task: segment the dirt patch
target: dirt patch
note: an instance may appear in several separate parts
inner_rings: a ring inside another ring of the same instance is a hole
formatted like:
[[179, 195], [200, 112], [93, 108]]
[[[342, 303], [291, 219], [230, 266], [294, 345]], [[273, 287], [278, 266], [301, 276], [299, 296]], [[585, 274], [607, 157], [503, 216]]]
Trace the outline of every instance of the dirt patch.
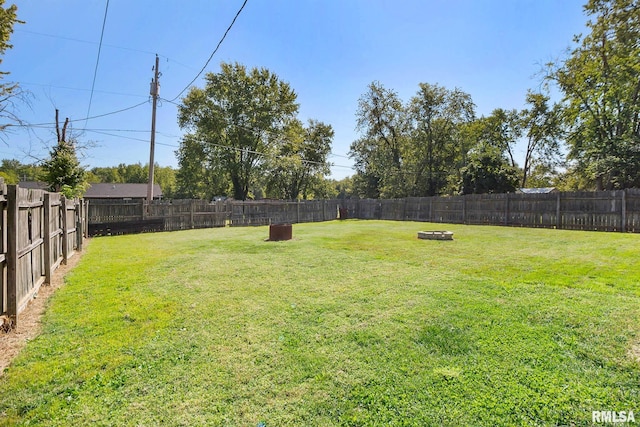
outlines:
[[[81, 257], [81, 253], [75, 253], [68, 261], [66, 265], [62, 264], [55, 271], [52, 276], [52, 283], [48, 285], [42, 285], [37, 293], [37, 297], [31, 300], [23, 311], [19, 314], [18, 321], [18, 327], [7, 333], [0, 331], [0, 376], [3, 376], [5, 370], [26, 344], [30, 340], [34, 338], [40, 333], [41, 321], [41, 317], [45, 310], [48, 298], [59, 288], [64, 285], [64, 276], [77, 265]], [[83, 243], [88, 245], [88, 240]]]
[[637, 344], [632, 345], [630, 349], [629, 350], [629, 356], [638, 363], [640, 364], [640, 343], [635, 343]]

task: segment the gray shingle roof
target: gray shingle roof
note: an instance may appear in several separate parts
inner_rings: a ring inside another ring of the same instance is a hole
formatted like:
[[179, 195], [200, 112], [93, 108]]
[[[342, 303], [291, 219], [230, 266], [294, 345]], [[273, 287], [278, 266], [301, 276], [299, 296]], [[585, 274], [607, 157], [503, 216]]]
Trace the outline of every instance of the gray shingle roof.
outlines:
[[[98, 183], [90, 185], [83, 198], [136, 198], [138, 199], [147, 197], [147, 184], [127, 183]], [[162, 197], [162, 190], [158, 184], [154, 184], [154, 188], [153, 195], [154, 199]]]
[[557, 192], [557, 189], [554, 187], [540, 187], [538, 188], [521, 188], [518, 190], [522, 193], [531, 194], [544, 194]]
[[18, 184], [20, 188], [30, 189], [47, 190], [48, 186], [48, 184], [43, 182], [37, 181], [20, 181]]

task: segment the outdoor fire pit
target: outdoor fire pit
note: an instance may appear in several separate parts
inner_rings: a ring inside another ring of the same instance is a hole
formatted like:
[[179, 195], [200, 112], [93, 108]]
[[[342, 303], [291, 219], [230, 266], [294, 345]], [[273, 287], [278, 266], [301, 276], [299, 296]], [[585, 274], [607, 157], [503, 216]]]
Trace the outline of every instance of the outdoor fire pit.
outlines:
[[437, 240], [453, 240], [453, 232], [447, 231], [418, 231], [418, 239]]
[[272, 224], [269, 228], [269, 241], [283, 241], [292, 239], [292, 224]]

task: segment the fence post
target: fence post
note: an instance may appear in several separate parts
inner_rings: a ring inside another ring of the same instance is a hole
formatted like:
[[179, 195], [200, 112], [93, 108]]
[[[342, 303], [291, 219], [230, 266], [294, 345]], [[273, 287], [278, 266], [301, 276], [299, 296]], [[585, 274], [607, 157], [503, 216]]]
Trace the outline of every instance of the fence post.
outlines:
[[45, 192], [44, 197], [44, 216], [43, 220], [44, 242], [44, 261], [45, 279], [45, 283], [51, 284], [52, 272], [51, 236], [51, 195], [49, 192]]
[[402, 216], [401, 220], [403, 221], [406, 221], [407, 219], [406, 213], [407, 209], [407, 199], [406, 196], [403, 200], [403, 207]]
[[7, 188], [7, 221], [8, 235], [6, 260], [7, 266], [7, 313], [15, 328], [18, 323], [18, 301], [17, 286], [18, 276], [17, 272], [18, 256], [18, 226], [19, 206], [17, 198], [18, 190], [18, 185], [9, 185]]
[[626, 223], [627, 219], [626, 210], [626, 189], [622, 189], [621, 200], [621, 232], [626, 232]]
[[82, 251], [83, 241], [83, 230], [82, 209], [81, 202], [79, 199], [75, 199], [74, 204], [74, 213], [76, 220], [76, 243], [77, 249], [80, 253]]
[[84, 207], [83, 211], [84, 223], [83, 235], [86, 239], [88, 237], [88, 233], [89, 215], [88, 216], [89, 210], [89, 200], [87, 199], [82, 199], [83, 201], [83, 207]]
[[296, 205], [297, 211], [297, 218], [296, 223], [300, 223], [300, 201], [299, 197], [296, 201], [297, 203], [297, 207]]
[[461, 197], [463, 198], [462, 202], [462, 223], [465, 224], [466, 224], [466, 203], [467, 197], [468, 196], [464, 195]]
[[194, 207], [195, 201], [196, 200], [190, 199], [189, 206], [190, 204], [190, 228], [193, 229], [194, 229], [194, 213], [195, 205]]
[[433, 211], [432, 207], [433, 197], [432, 195], [430, 198], [429, 196], [429, 222], [433, 222]]
[[7, 212], [7, 188], [2, 178], [0, 176], [0, 189], [5, 203], [5, 207], [2, 211], [1, 221], [1, 231], [0, 229], [1, 237], [2, 251], [5, 257], [5, 263], [3, 268], [0, 268], [0, 273], [5, 281], [0, 286], [0, 312], [4, 312], [6, 305], [6, 297], [5, 293], [6, 289], [7, 260], [6, 258], [8, 245], [7, 242], [8, 234], [7, 229], [8, 225]]
[[69, 251], [68, 244], [68, 233], [67, 210], [66, 200], [65, 196], [61, 195], [60, 198], [60, 206], [61, 212], [60, 212], [62, 220], [62, 247], [63, 263], [67, 265]]
[[556, 204], [556, 229], [560, 229], [562, 227], [561, 214], [561, 193], [559, 192], [557, 193]]
[[507, 226], [509, 225], [509, 194], [508, 191], [505, 195], [506, 198], [505, 203], [505, 216], [504, 225]]

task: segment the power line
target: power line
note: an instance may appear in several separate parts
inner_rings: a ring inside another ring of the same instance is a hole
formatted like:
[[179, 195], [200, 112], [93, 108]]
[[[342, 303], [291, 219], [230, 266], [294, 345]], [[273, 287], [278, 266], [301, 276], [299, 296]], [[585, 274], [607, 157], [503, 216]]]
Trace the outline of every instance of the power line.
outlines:
[[[236, 126], [242, 129], [252, 132], [264, 132], [277, 137], [282, 136], [276, 132], [269, 130], [265, 130], [257, 129], [242, 125], [237, 124]], [[341, 158], [350, 159], [350, 157], [333, 153], [329, 153], [328, 156], [343, 157]], [[206, 142], [210, 145], [221, 147], [226, 147], [238, 150], [242, 150], [238, 148], [225, 146]], [[173, 100], [169, 100], [161, 98], [161, 100], [165, 101], [177, 106], [182, 105], [177, 103]], [[352, 166], [336, 165], [332, 166], [345, 168], [354, 169]], [[256, 152], [253, 153], [265, 156], [268, 154]], [[253, 152], [249, 150], [244, 150], [242, 151], [249, 152]], [[313, 163], [322, 164], [319, 162], [312, 162]]]
[[[127, 111], [148, 103], [148, 101], [144, 101], [135, 105], [118, 110], [98, 115], [84, 118], [80, 119], [69, 120], [69, 122], [73, 122], [86, 121], [107, 116]], [[55, 126], [55, 123], [51, 122], [46, 123], [30, 124], [9, 124], [6, 126], [29, 128], [51, 126]]]
[[213, 57], [220, 47], [222, 43], [225, 39], [228, 33], [232, 27], [245, 6], [248, 0], [244, 0], [242, 5], [236, 14], [231, 23], [227, 29], [218, 43], [216, 47], [200, 71], [188, 85], [175, 97], [170, 101], [174, 101], [182, 95], [196, 80], [204, 71]]
[[[157, 55], [167, 60], [167, 62], [172, 62], [189, 69], [196, 70], [196, 68], [185, 64], [178, 61], [174, 59], [162, 54], [158, 54], [154, 52], [145, 50], [127, 47], [120, 46], [111, 44], [103, 43], [102, 46], [117, 49], [146, 54], [153, 55]], [[98, 45], [100, 43], [96, 42], [69, 37], [45, 33], [28, 30], [20, 29], [15, 29], [14, 31], [54, 38], [88, 44]]]
[[115, 114], [130, 110], [136, 108], [140, 106], [148, 103], [148, 100], [147, 100], [132, 106], [115, 111], [85, 118], [86, 119], [82, 119], [70, 120], [70, 122], [75, 122], [84, 120], [86, 121]]
[[109, 0], [107, 0], [105, 10], [102, 27], [98, 51], [94, 73], [89, 102], [87, 113], [87, 116], [89, 116], [91, 108], [92, 101], [95, 85], [100, 57], [103, 40], [104, 32], [106, 24], [108, 10], [109, 4]]
[[[254, 154], [264, 157], [271, 157], [269, 154], [257, 151], [208, 142], [200, 140], [200, 142], [206, 142], [208, 145], [228, 150], [237, 151]], [[117, 138], [131, 140], [139, 142], [147, 143], [149, 140], [139, 138], [124, 136], [96, 130], [88, 130], [87, 131]], [[304, 159], [300, 159], [302, 163], [319, 165], [328, 165], [325, 163], [313, 161]], [[173, 148], [179, 149], [180, 145], [166, 143], [156, 142], [156, 145], [160, 145]], [[351, 166], [331, 164], [327, 166], [331, 167], [344, 168], [352, 170], [355, 169]], [[274, 157], [279, 159], [288, 157], [283, 155], [278, 155]]]
[[[91, 91], [91, 89], [77, 88], [65, 86], [59, 86], [48, 84], [39, 83], [23, 82], [21, 80], [20, 85], [47, 87], [49, 88], [69, 90], [76, 91]], [[95, 93], [99, 93], [115, 95], [123, 96], [138, 97], [148, 98], [148, 95], [133, 94], [116, 92], [107, 91], [99, 90], [94, 90]]]
[[[246, 148], [235, 147], [219, 144], [214, 143], [207, 141], [200, 140], [199, 142], [203, 142], [210, 146], [218, 147], [219, 148], [247, 153], [255, 154], [264, 157], [272, 157], [269, 154], [253, 150], [245, 149]], [[299, 159], [303, 163], [321, 165], [327, 165], [327, 163], [308, 160], [304, 159]], [[354, 168], [350, 166], [330, 164], [327, 166], [334, 167], [339, 167], [343, 168], [354, 169]], [[279, 159], [288, 157], [283, 155], [276, 155], [275, 158]], [[167, 143], [163, 145], [168, 145]]]
[[86, 130], [89, 132], [95, 133], [103, 135], [110, 136], [117, 138], [130, 140], [148, 143], [148, 139], [144, 139], [119, 135], [114, 134], [106, 132], [94, 130]]

